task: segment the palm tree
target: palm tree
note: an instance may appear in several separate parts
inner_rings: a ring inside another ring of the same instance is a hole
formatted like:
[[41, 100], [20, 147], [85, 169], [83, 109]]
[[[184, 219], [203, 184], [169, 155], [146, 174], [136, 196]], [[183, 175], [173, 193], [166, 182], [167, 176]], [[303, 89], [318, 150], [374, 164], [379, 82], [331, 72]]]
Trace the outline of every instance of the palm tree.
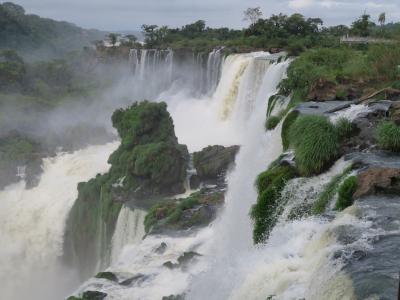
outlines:
[[386, 20], [386, 16], [385, 12], [384, 12], [380, 14], [378, 20], [382, 27], [385, 25]]

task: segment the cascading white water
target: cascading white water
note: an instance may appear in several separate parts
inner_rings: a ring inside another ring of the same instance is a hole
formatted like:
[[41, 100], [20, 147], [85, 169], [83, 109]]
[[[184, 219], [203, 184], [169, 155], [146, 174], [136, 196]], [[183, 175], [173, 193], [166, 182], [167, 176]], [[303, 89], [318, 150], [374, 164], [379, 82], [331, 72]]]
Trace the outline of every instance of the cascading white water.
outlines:
[[[242, 147], [236, 160], [236, 168], [228, 179], [228, 186], [225, 209], [220, 219], [215, 225], [215, 232], [206, 255], [206, 268], [204, 272], [193, 279], [188, 295], [188, 299], [227, 299], [233, 288], [239, 285], [245, 274], [240, 272], [244, 256], [248, 255], [253, 249], [252, 238], [252, 226], [248, 215], [252, 204], [256, 201], [257, 195], [254, 185], [254, 181], [258, 173], [265, 169], [268, 164], [278, 157], [282, 150], [279, 125], [273, 132], [265, 133], [264, 125], [266, 105], [268, 99], [275, 91], [286, 70], [287, 62], [283, 63], [270, 65], [265, 73], [260, 88], [254, 101], [254, 108], [248, 119], [235, 128], [242, 130]], [[249, 76], [246, 81], [241, 84], [241, 89], [251, 89], [256, 82]], [[249, 102], [246, 94], [239, 91], [239, 95], [246, 95], [239, 102], [244, 101]]]
[[93, 146], [71, 153], [60, 153], [56, 157], [45, 159], [43, 167], [44, 171], [37, 187], [27, 190], [23, 181], [13, 185], [0, 192], [0, 271], [1, 299], [20, 299], [47, 300], [60, 299], [75, 282], [73, 276], [57, 260], [62, 254], [62, 250], [64, 230], [67, 215], [77, 196], [77, 183], [94, 177], [97, 173], [106, 171], [110, 167], [107, 163], [108, 156], [117, 147], [117, 143], [111, 143], [100, 146]]
[[123, 249], [127, 245], [134, 245], [140, 243], [140, 242], [145, 234], [144, 225], [144, 220], [146, 213], [145, 211], [138, 209], [132, 209], [124, 205], [119, 214], [116, 226], [114, 235], [112, 239], [111, 260], [112, 264], [116, 262]]
[[[137, 245], [126, 245], [118, 259], [108, 270], [117, 274], [144, 275], [147, 280], [127, 287], [123, 287], [97, 279], [92, 279], [82, 286], [80, 290], [96, 289], [107, 293], [110, 299], [156, 299], [173, 294], [187, 292], [190, 286], [189, 299], [223, 299], [231, 289], [233, 284], [240, 278], [232, 275], [242, 255], [253, 249], [251, 237], [251, 224], [248, 214], [251, 204], [255, 202], [257, 196], [253, 183], [256, 175], [282, 152], [279, 129], [273, 132], [266, 133], [264, 128], [265, 114], [268, 98], [275, 90], [278, 83], [284, 75], [288, 62], [272, 64], [267, 53], [254, 53], [245, 55], [235, 55], [228, 57], [224, 63], [221, 79], [213, 97], [204, 99], [187, 99], [186, 95], [166, 93], [160, 99], [169, 98], [169, 109], [174, 119], [176, 132], [180, 142], [187, 144], [191, 152], [211, 144], [243, 145], [237, 159], [237, 167], [229, 177], [226, 199], [227, 204], [221, 219], [210, 228], [203, 229], [197, 235], [177, 238], [169, 237], [150, 236]], [[198, 259], [199, 263], [184, 271], [177, 269], [170, 270], [162, 265], [167, 261], [176, 261], [183, 253], [195, 250], [205, 256]], [[166, 245], [166, 251], [161, 253], [155, 251], [164, 241]], [[248, 106], [245, 114], [236, 111]], [[213, 291], [211, 297], [206, 291]]]

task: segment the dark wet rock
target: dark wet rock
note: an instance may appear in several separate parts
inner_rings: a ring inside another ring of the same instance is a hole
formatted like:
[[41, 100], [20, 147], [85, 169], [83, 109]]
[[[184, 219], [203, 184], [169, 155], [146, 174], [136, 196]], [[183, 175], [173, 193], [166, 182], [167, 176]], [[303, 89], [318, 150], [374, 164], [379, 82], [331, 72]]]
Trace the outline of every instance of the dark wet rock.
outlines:
[[139, 284], [145, 281], [148, 277], [148, 276], [142, 274], [138, 274], [134, 276], [124, 280], [118, 284], [125, 286], [129, 286], [135, 284]]
[[236, 155], [239, 150], [239, 146], [235, 146], [227, 147], [221, 146], [215, 145], [217, 146], [209, 146], [205, 148], [198, 152], [193, 153], [193, 163], [198, 175], [201, 180], [216, 179], [220, 175], [225, 173], [229, 167], [234, 161]]
[[349, 101], [329, 101], [327, 102], [308, 102], [300, 103], [300, 104], [296, 106], [295, 111], [297, 111], [301, 114], [306, 115], [326, 115], [333, 111], [338, 111], [347, 108], [352, 104], [355, 102]]
[[358, 184], [357, 189], [353, 196], [356, 199], [360, 198], [364, 196], [371, 195], [379, 193], [395, 194], [400, 192], [400, 169], [392, 168], [371, 168], [358, 174]]
[[189, 181], [190, 187], [193, 191], [194, 190], [198, 189], [200, 187], [201, 183], [201, 181], [199, 176], [195, 174], [190, 177], [190, 183]]
[[355, 167], [367, 169], [368, 168], [391, 168], [400, 169], [400, 156], [394, 154], [390, 152], [380, 151], [375, 151], [373, 152], [358, 152], [352, 153], [345, 155], [345, 160], [352, 160]]
[[186, 252], [178, 258], [178, 263], [180, 267], [185, 266], [190, 263], [193, 259], [201, 255], [195, 252], [191, 251], [190, 252]]
[[85, 291], [82, 295], [81, 297], [72, 296], [66, 299], [69, 300], [101, 300], [107, 297], [107, 294], [99, 291]]
[[164, 242], [163, 242], [153, 251], [156, 253], [161, 255], [161, 254], [165, 253], [165, 252], [167, 248], [167, 244]]
[[163, 263], [163, 266], [169, 269], [174, 269], [178, 267], [178, 264], [175, 264], [170, 261], [166, 261], [168, 262]]
[[108, 296], [107, 295], [107, 294], [102, 292], [96, 291], [85, 291], [82, 296], [83, 299], [86, 300], [101, 300]]
[[117, 276], [114, 273], [110, 272], [100, 272], [94, 277], [96, 278], [109, 280], [115, 282], [119, 281], [118, 280]]
[[[371, 223], [371, 228], [360, 228], [354, 238], [360, 241], [348, 245], [342, 250], [343, 254], [340, 258], [343, 266], [341, 270], [351, 279], [356, 299], [397, 299], [398, 293], [400, 262], [400, 253], [398, 250], [400, 246], [399, 218], [400, 214], [400, 197], [397, 195], [374, 195], [362, 198], [355, 204], [358, 212], [358, 217], [362, 220], [367, 220]], [[349, 259], [342, 259], [346, 257]]]
[[177, 263], [174, 263], [170, 261], [165, 262], [163, 265], [163, 266], [168, 268], [171, 269], [181, 268], [184, 269], [197, 257], [201, 256], [201, 255], [195, 252], [191, 251], [189, 252], [185, 252], [178, 258]]
[[189, 197], [181, 199], [163, 200], [151, 208], [145, 218], [145, 229], [148, 234], [172, 234], [205, 226], [211, 223], [215, 218], [218, 210], [224, 202], [224, 192], [204, 188], [198, 192], [191, 194]]
[[164, 300], [185, 300], [185, 295], [183, 294], [179, 294], [181, 295], [175, 295], [165, 296], [161, 299]]

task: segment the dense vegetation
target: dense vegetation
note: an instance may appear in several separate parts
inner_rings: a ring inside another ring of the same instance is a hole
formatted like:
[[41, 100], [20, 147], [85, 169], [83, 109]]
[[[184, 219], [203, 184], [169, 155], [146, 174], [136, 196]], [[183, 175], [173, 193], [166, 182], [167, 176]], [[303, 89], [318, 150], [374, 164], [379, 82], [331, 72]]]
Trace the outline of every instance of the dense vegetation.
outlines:
[[366, 93], [371, 92], [371, 88], [378, 89], [388, 87], [399, 87], [399, 70], [397, 67], [400, 63], [400, 52], [399, 47], [383, 44], [381, 45], [372, 45], [363, 50], [342, 46], [334, 48], [315, 48], [301, 54], [290, 66], [288, 70], [288, 78], [282, 81], [280, 85], [280, 93], [287, 95], [292, 94], [292, 103], [294, 104], [302, 101], [313, 100], [325, 101], [326, 100], [344, 100], [356, 98]]
[[35, 60], [53, 58], [59, 58], [71, 51], [79, 50], [85, 46], [89, 46], [92, 41], [103, 38], [105, 33], [95, 30], [86, 30], [69, 23], [51, 20], [34, 15], [25, 14], [24, 8], [10, 2], [5, 2], [0, 5], [0, 50], [5, 49], [14, 49], [26, 58]]

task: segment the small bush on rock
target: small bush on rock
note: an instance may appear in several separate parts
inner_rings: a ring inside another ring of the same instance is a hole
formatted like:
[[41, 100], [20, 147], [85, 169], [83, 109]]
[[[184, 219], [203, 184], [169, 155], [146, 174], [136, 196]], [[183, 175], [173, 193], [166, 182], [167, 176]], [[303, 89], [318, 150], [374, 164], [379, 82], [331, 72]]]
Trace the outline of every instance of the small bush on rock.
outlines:
[[334, 125], [325, 117], [309, 115], [299, 117], [290, 128], [290, 143], [293, 147], [295, 151], [296, 163], [300, 173], [306, 176], [317, 174], [319, 174], [328, 168], [338, 156], [339, 148], [339, 139], [337, 131]]
[[377, 137], [379, 146], [383, 149], [395, 152], [400, 152], [400, 127], [398, 126], [393, 122], [383, 122], [378, 126], [377, 131]]
[[279, 123], [281, 119], [280, 117], [276, 116], [270, 116], [267, 120], [265, 126], [266, 130], [271, 130], [275, 129], [275, 128]]
[[339, 194], [338, 200], [337, 200], [336, 204], [336, 208], [339, 210], [343, 210], [353, 204], [353, 194], [357, 191], [358, 181], [356, 176], [352, 176], [348, 178], [347, 178], [339, 188], [338, 194]]

